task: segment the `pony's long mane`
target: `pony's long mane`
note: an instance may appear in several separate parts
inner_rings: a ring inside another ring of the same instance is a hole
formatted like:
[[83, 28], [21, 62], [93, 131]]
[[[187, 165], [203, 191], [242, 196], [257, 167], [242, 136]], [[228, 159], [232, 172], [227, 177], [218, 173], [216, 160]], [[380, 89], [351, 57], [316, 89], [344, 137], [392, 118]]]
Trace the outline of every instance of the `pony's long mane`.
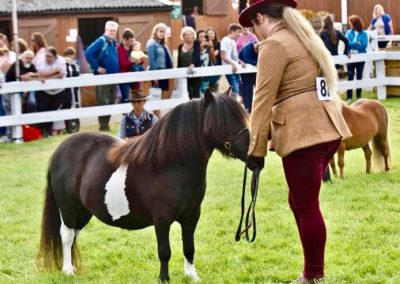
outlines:
[[134, 167], [147, 168], [156, 170], [167, 164], [187, 162], [196, 159], [207, 160], [211, 154], [213, 148], [220, 145], [212, 145], [211, 137], [224, 137], [234, 122], [242, 122], [246, 121], [246, 115], [241, 107], [230, 98], [224, 95], [212, 95], [213, 99], [209, 102], [204, 99], [196, 99], [177, 106], [162, 118], [148, 131], [140, 138], [131, 140], [126, 143], [117, 143], [110, 151], [108, 155], [108, 160], [117, 166], [124, 163], [133, 165]]

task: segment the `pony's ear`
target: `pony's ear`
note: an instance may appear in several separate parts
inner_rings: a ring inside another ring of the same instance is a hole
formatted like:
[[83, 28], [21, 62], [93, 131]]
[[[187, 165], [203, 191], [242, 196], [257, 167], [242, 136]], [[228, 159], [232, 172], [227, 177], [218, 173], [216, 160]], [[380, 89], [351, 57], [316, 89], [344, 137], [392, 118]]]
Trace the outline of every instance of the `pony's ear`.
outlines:
[[229, 96], [231, 93], [232, 88], [230, 86], [227, 90], [227, 91], [224, 92], [224, 94]]
[[208, 106], [210, 102], [214, 100], [214, 97], [210, 89], [208, 87], [205, 91], [204, 96], [205, 100], [205, 104], [206, 108]]

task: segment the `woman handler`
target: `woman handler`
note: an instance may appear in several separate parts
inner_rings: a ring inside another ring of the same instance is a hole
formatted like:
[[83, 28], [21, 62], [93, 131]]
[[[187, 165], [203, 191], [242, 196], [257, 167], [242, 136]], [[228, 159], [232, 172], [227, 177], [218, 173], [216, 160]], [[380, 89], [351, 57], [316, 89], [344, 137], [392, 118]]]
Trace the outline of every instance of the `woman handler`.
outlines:
[[254, 26], [255, 32], [263, 39], [259, 46], [258, 65], [255, 95], [252, 108], [250, 128], [250, 145], [248, 153], [247, 164], [250, 169], [263, 168], [270, 133], [276, 153], [282, 157], [285, 175], [289, 190], [289, 203], [296, 221], [303, 249], [305, 263], [303, 273], [294, 283], [319, 283], [324, 281], [324, 254], [326, 239], [326, 228], [319, 206], [319, 195], [322, 175], [342, 139], [352, 136], [340, 111], [340, 99], [336, 94], [336, 70], [330, 55], [323, 43], [307, 21], [295, 8], [298, 3], [294, 0], [249, 0], [249, 7], [242, 11], [239, 20], [241, 25], [247, 27]]

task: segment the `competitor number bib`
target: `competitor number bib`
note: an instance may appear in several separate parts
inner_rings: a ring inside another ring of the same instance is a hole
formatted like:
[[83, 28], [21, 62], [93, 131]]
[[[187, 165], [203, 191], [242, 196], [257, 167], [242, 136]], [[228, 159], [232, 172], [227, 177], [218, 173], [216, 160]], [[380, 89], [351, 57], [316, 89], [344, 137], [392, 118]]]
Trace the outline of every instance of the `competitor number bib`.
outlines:
[[316, 87], [318, 98], [319, 100], [324, 101], [328, 101], [333, 100], [333, 98], [329, 92], [327, 84], [325, 77], [316, 77]]

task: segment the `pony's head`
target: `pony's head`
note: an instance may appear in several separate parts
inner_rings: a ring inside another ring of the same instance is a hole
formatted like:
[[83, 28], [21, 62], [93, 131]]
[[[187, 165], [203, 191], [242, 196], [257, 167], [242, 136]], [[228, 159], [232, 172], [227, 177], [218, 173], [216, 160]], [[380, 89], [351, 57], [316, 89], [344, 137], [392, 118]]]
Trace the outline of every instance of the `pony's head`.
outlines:
[[229, 96], [230, 89], [223, 94], [213, 94], [208, 88], [205, 92], [204, 97], [205, 111], [203, 129], [205, 136], [210, 139], [214, 147], [220, 151], [223, 155], [241, 159], [243, 161], [245, 161], [249, 145], [248, 116], [242, 106], [235, 100]]

